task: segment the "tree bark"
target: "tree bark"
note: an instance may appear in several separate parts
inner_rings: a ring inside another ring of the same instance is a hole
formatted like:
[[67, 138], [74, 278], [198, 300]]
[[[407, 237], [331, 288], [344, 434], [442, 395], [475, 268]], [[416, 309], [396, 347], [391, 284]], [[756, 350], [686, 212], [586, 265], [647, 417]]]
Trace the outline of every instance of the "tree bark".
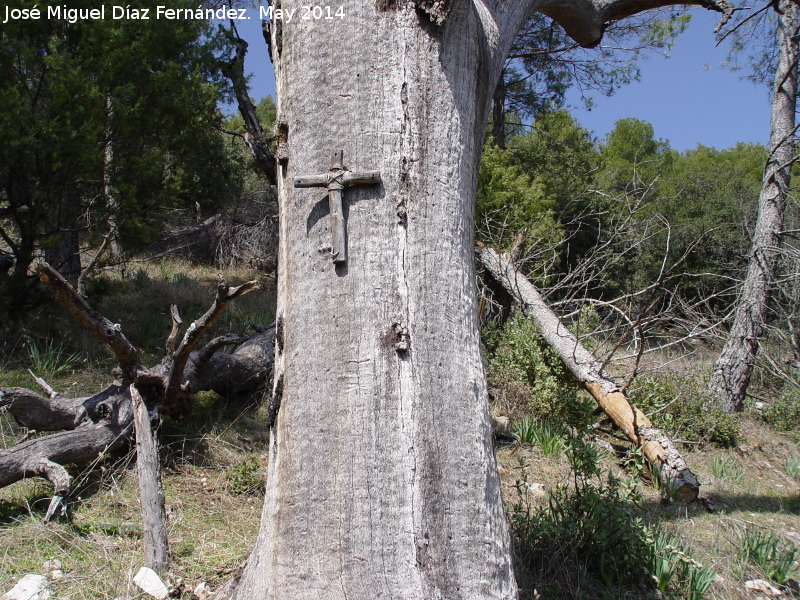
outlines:
[[505, 105], [506, 95], [506, 89], [504, 77], [502, 70], [493, 96], [492, 103], [492, 137], [496, 146], [502, 149], [506, 149]]
[[478, 257], [485, 268], [498, 283], [517, 299], [534, 320], [546, 342], [557, 351], [563, 363], [614, 423], [632, 443], [640, 445], [646, 458], [659, 467], [659, 478], [670, 486], [675, 499], [685, 502], [693, 501], [699, 493], [699, 483], [681, 455], [666, 435], [652, 425], [649, 420], [630, 400], [609, 374], [601, 370], [599, 362], [561, 322], [552, 310], [548, 307], [536, 288], [516, 269], [508, 258], [489, 248], [478, 249]]
[[792, 0], [780, 0], [777, 5], [777, 23], [776, 40], [778, 51], [778, 60], [775, 78], [770, 130], [770, 153], [765, 167], [763, 183], [759, 198], [758, 213], [747, 272], [731, 329], [710, 378], [709, 388], [719, 398], [726, 412], [737, 412], [741, 410], [755, 362], [761, 336], [768, 318], [769, 302], [775, 279], [775, 269], [779, 255], [785, 203], [790, 183], [794, 144], [798, 59], [798, 7]]
[[[473, 213], [478, 164], [492, 93], [512, 40], [533, 9], [548, 9], [585, 45], [599, 43], [605, 23], [616, 15], [669, 3], [659, 0], [605, 2], [466, 0], [380, 0], [347, 4], [345, 19], [276, 21], [271, 37], [276, 76], [280, 237], [275, 367], [266, 497], [258, 539], [233, 595], [240, 600], [259, 598], [305, 600], [516, 598], [517, 590], [511, 567], [510, 545], [493, 450], [475, 307]], [[327, 193], [292, 187], [293, 178], [325, 172], [335, 150], [343, 150], [345, 167], [354, 171], [380, 170], [382, 185], [348, 189], [344, 191], [348, 263], [332, 263]], [[303, 12], [300, 0], [282, 0], [281, 10]]]

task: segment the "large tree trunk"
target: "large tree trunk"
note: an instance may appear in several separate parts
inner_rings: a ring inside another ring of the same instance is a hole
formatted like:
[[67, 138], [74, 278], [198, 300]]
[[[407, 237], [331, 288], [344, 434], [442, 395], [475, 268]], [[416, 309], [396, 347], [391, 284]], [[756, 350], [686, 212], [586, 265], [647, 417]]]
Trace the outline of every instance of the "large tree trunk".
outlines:
[[[510, 546], [493, 452], [476, 315], [473, 246], [473, 208], [478, 163], [491, 96], [511, 42], [537, 1], [391, 0], [346, 4], [344, 18], [302, 20], [302, 1], [286, 0], [273, 6], [296, 13], [291, 23], [277, 21], [271, 37], [276, 76], [280, 240], [275, 375], [266, 498], [257, 544], [232, 595], [240, 600], [324, 598], [328, 600], [516, 598], [517, 590], [511, 567]], [[333, 263], [328, 197], [320, 188], [294, 189], [294, 177], [325, 174], [333, 152], [341, 150], [351, 171], [380, 170], [383, 184], [343, 189], [347, 263]], [[620, 10], [633, 13], [629, 2], [586, 4], [553, 1], [546, 6], [581, 43], [597, 44], [605, 23]]]
[[765, 169], [749, 263], [742, 291], [729, 335], [714, 368], [709, 384], [710, 389], [720, 398], [726, 411], [737, 412], [741, 410], [751, 376], [762, 333], [768, 317], [768, 307], [778, 257], [786, 196], [789, 189], [794, 140], [798, 61], [798, 7], [792, 0], [780, 0], [777, 6], [778, 19], [777, 32], [778, 61], [775, 78], [770, 135], [770, 152]]
[[558, 354], [564, 364], [628, 440], [640, 446], [646, 458], [660, 470], [657, 475], [670, 489], [671, 495], [679, 501], [688, 502], [694, 500], [699, 492], [699, 482], [669, 438], [652, 424], [644, 413], [634, 406], [626, 394], [608, 373], [602, 370], [600, 363], [561, 322], [557, 316], [548, 306], [536, 288], [514, 266], [510, 258], [498, 254], [495, 250], [485, 247], [478, 250], [479, 259], [492, 278], [514, 297], [535, 321], [544, 339]]

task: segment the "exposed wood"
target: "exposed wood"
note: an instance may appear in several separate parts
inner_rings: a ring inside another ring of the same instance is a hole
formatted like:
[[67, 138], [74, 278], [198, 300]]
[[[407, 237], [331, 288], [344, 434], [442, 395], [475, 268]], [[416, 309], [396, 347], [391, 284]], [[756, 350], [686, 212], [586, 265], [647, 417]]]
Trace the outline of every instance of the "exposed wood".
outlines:
[[168, 355], [172, 355], [175, 351], [178, 338], [180, 331], [180, 327], [183, 323], [180, 317], [178, 307], [174, 304], [170, 306], [170, 313], [172, 326], [171, 331], [166, 342], [166, 348]]
[[167, 524], [164, 495], [160, 474], [160, 465], [158, 443], [153, 434], [150, 416], [143, 399], [135, 385], [131, 385], [129, 389], [133, 405], [136, 440], [138, 484], [144, 536], [144, 565], [159, 573], [163, 573], [169, 563], [169, 553], [167, 531]]
[[[86, 412], [87, 420], [78, 427], [68, 420], [64, 420], [69, 430], [30, 440], [14, 446], [7, 450], [0, 451], [0, 488], [28, 477], [37, 476], [45, 478], [54, 485], [54, 495], [46, 515], [48, 521], [63, 511], [68, 494], [71, 479], [64, 466], [70, 464], [83, 467], [110, 451], [117, 449], [127, 443], [131, 430], [132, 417], [129, 400], [119, 387], [113, 386], [100, 394], [101, 399], [92, 405], [88, 398], [84, 403], [92, 409]], [[6, 390], [0, 390], [1, 398], [6, 398]], [[13, 403], [8, 408], [15, 407]]]
[[[262, 328], [252, 337], [222, 336], [211, 341], [199, 352], [192, 352], [202, 332], [209, 327], [229, 302], [256, 288], [256, 281], [232, 287], [220, 283], [213, 306], [189, 327], [175, 353], [168, 352], [163, 363], [149, 370], [139, 363], [136, 351], [113, 324], [93, 310], [83, 298], [46, 263], [36, 268], [41, 278], [55, 293], [69, 311], [86, 327], [111, 346], [120, 362], [123, 385], [112, 385], [95, 395], [85, 398], [66, 398], [59, 395], [44, 381], [34, 376], [48, 397], [20, 388], [0, 388], [0, 412], [9, 413], [23, 426], [35, 431], [60, 431], [54, 434], [24, 442], [0, 453], [0, 488], [27, 477], [39, 476], [47, 478], [55, 487], [54, 498], [47, 515], [47, 520], [63, 511], [70, 480], [64, 466], [69, 464], [84, 467], [104, 454], [129, 442], [133, 426], [133, 406], [129, 390], [142, 391], [151, 407], [168, 407], [166, 393], [168, 381], [186, 381], [186, 387], [179, 386], [183, 399], [191, 403], [191, 393], [212, 388], [223, 394], [246, 394], [254, 391], [267, 380], [272, 367], [272, 344], [274, 328]], [[176, 308], [173, 312], [172, 346], [176, 339], [180, 320]], [[239, 345], [232, 354], [218, 353], [217, 349], [230, 344]], [[162, 553], [152, 552], [153, 568], [159, 568]], [[146, 490], [142, 500], [159, 497]], [[146, 463], [152, 463], [152, 455], [143, 450]], [[148, 469], [149, 477], [153, 478], [151, 465]], [[149, 440], [143, 439], [144, 445], [151, 445]], [[145, 436], [144, 424], [139, 429]]]
[[50, 399], [54, 399], [58, 397], [59, 393], [54, 390], [44, 379], [39, 377], [35, 375], [31, 369], [28, 369], [28, 372], [40, 388], [47, 394]]
[[36, 268], [36, 272], [39, 278], [50, 290], [54, 292], [63, 305], [84, 328], [91, 332], [112, 349], [125, 377], [132, 380], [136, 369], [141, 366], [140, 354], [121, 332], [119, 328], [92, 308], [58, 272], [45, 262], [41, 262]]
[[630, 441], [641, 446], [645, 457], [659, 467], [661, 481], [671, 486], [676, 499], [687, 502], [695, 499], [699, 492], [699, 483], [681, 455], [666, 435], [652, 425], [647, 417], [630, 400], [609, 374], [603, 371], [601, 364], [560, 321], [553, 311], [548, 307], [536, 288], [516, 269], [508, 258], [487, 247], [477, 249], [478, 259], [493, 278], [509, 292], [535, 321], [545, 341], [558, 352], [564, 364], [626, 437]]
[[[245, 396], [253, 393], [266, 384], [272, 370], [274, 334], [274, 325], [250, 337], [231, 334], [216, 338], [206, 344], [201, 350], [192, 352], [184, 370], [183, 385], [188, 391], [193, 393], [202, 390], [212, 390], [224, 396], [230, 397]], [[238, 347], [230, 354], [217, 351], [220, 347], [233, 344]]]

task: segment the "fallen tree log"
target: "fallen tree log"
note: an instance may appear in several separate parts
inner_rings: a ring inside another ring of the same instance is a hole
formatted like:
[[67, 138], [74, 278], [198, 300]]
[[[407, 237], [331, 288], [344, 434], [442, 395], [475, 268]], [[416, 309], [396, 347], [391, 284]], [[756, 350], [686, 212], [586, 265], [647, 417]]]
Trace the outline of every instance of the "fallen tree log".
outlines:
[[509, 259], [488, 246], [477, 249], [478, 258], [488, 274], [518, 302], [535, 321], [544, 339], [559, 355], [565, 365], [631, 443], [641, 446], [645, 456], [650, 462], [658, 467], [660, 480], [670, 486], [676, 499], [686, 502], [694, 500], [699, 492], [699, 482], [669, 438], [651, 424], [646, 415], [633, 405], [625, 393], [607, 372], [602, 371], [601, 364], [566, 327], [549, 307], [533, 284], [517, 270]]
[[[79, 403], [74, 400], [59, 398], [52, 400], [40, 397], [35, 418], [29, 419], [25, 409], [34, 398], [32, 393], [21, 402], [19, 394], [13, 393], [15, 401], [3, 405], [1, 399], [0, 405], [24, 425], [47, 425], [39, 429], [54, 428], [58, 422], [58, 418], [48, 418], [45, 408], [49, 404], [58, 415], [71, 414], [76, 418], [62, 420], [64, 431], [26, 441], [0, 452], [0, 487], [4, 487], [25, 478], [37, 476], [47, 479], [54, 487], [54, 494], [45, 518], [46, 522], [63, 512], [71, 483], [71, 478], [64, 465], [85, 466], [104, 454], [126, 445], [131, 432], [132, 418], [130, 399], [121, 387], [112, 385], [98, 394]], [[9, 398], [9, 389], [0, 389], [0, 399]], [[65, 400], [72, 411], [61, 409]]]
[[[194, 392], [212, 389], [224, 394], [241, 395], [253, 392], [268, 379], [272, 366], [273, 327], [259, 327], [255, 336], [232, 335], [217, 337], [199, 350], [191, 350], [228, 302], [255, 288], [255, 281], [235, 287], [220, 285], [212, 309], [188, 327], [181, 343], [177, 344], [180, 321], [173, 309], [174, 327], [167, 344], [167, 357], [158, 365], [150, 369], [142, 365], [138, 352], [117, 327], [98, 313], [49, 265], [43, 263], [36, 268], [40, 278], [85, 328], [97, 335], [116, 355], [119, 365], [115, 371], [118, 381], [92, 396], [75, 398], [63, 397], [48, 389], [48, 397], [17, 387], [0, 389], [0, 412], [12, 415], [19, 424], [33, 431], [54, 431], [59, 432], [25, 441], [0, 452], [0, 488], [29, 477], [43, 477], [53, 484], [55, 491], [45, 519], [49, 520], [64, 511], [71, 481], [65, 466], [70, 465], [82, 468], [108, 453], [128, 445], [132, 441], [134, 414], [130, 389], [133, 384], [140, 393], [147, 411], [154, 416], [171, 409], [176, 416], [191, 410]], [[225, 345], [237, 346], [231, 354], [218, 352]]]

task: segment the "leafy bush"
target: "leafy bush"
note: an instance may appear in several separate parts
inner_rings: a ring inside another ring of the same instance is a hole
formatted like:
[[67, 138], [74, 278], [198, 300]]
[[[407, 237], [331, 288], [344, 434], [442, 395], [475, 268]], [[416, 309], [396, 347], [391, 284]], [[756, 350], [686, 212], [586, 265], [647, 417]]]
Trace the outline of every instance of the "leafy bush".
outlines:
[[800, 390], [793, 388], [787, 388], [765, 408], [761, 414], [762, 420], [768, 424], [773, 430], [784, 432], [794, 432], [800, 436]]
[[510, 502], [509, 517], [513, 533], [516, 560], [528, 570], [549, 579], [568, 572], [584, 570], [607, 586], [646, 580], [651, 556], [651, 545], [645, 526], [631, 512], [638, 495], [633, 480], [620, 480], [609, 473], [604, 476], [601, 470], [598, 449], [584, 439], [588, 429], [588, 420], [577, 412], [568, 421], [571, 433], [567, 438], [566, 452], [572, 471], [571, 484], [560, 486], [549, 496], [547, 505], [540, 508], [534, 506], [530, 499], [525, 472], [515, 485], [516, 497]]
[[227, 486], [229, 491], [234, 494], [254, 494], [256, 495], [264, 493], [265, 487], [265, 476], [262, 465], [259, 462], [258, 458], [254, 456], [248, 456], [227, 474]]
[[692, 442], [710, 443], [723, 448], [736, 447], [741, 426], [737, 416], [724, 413], [721, 407], [708, 393], [703, 383], [688, 377], [674, 376], [645, 376], [637, 379], [637, 386], [633, 393], [635, 404], [648, 415], [655, 426], [660, 428], [673, 437]]
[[546, 345], [532, 319], [516, 314], [508, 321], [503, 329], [492, 328], [485, 332], [486, 347], [493, 355], [488, 362], [487, 374], [491, 384], [501, 389], [511, 412], [531, 413], [543, 420], [551, 420], [561, 416], [566, 397], [574, 394], [574, 385], [557, 353]]

